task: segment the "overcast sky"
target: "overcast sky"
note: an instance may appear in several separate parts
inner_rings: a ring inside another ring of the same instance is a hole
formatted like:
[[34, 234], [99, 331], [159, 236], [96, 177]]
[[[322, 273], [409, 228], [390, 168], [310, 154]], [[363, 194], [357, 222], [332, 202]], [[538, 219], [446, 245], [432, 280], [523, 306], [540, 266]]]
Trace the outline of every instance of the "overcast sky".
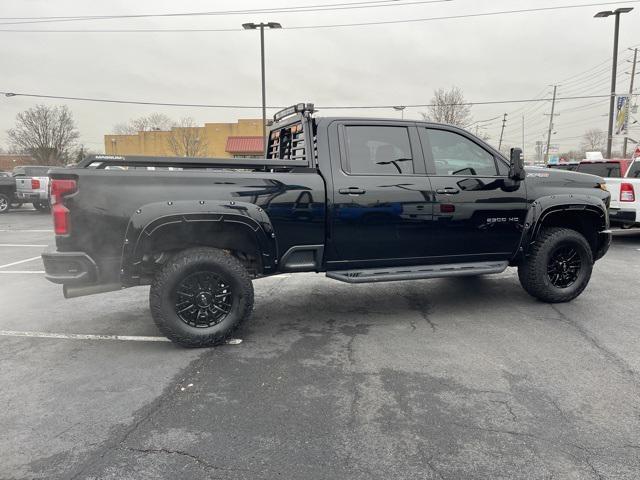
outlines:
[[[453, 0], [448, 2], [321, 12], [247, 14], [219, 16], [97, 20], [0, 26], [0, 29], [105, 29], [238, 28], [245, 22], [276, 21], [286, 27], [401, 20], [564, 5], [603, 4], [574, 9], [356, 27], [266, 31], [267, 104], [287, 105], [306, 100], [321, 105], [400, 105], [429, 103], [435, 88], [459, 86], [470, 102], [550, 97], [550, 84], [559, 83], [558, 96], [607, 94], [609, 89], [614, 18], [593, 19], [595, 12], [628, 5], [637, 9], [622, 17], [620, 39], [620, 78], [618, 91], [628, 91], [631, 65], [624, 61], [633, 55], [626, 48], [639, 45], [640, 2], [603, 2], [594, 0]], [[193, 33], [30, 33], [0, 32], [0, 91], [180, 103], [260, 105], [259, 34], [255, 31]], [[1, 97], [0, 102], [0, 145], [6, 145], [6, 130], [12, 127], [17, 113], [38, 103], [53, 104], [67, 103], [75, 117], [83, 143], [93, 150], [103, 150], [103, 135], [110, 132], [114, 124], [151, 112], [162, 112], [174, 118], [192, 116], [199, 123], [260, 117], [260, 110], [231, 110], [208, 108], [159, 107]], [[0, 2], [0, 17], [17, 17], [130, 14], [209, 11], [362, 2], [358, 0], [231, 1], [155, 0], [92, 2], [77, 0], [23, 0]], [[521, 144], [522, 113], [525, 117], [525, 149], [530, 150], [546, 131], [550, 106], [547, 102], [473, 107], [474, 120], [483, 120], [509, 113], [504, 142], [515, 146]], [[606, 129], [607, 99], [558, 101], [554, 141], [563, 151], [576, 146], [587, 128]], [[323, 112], [319, 114], [398, 117], [400, 113], [390, 109]], [[491, 143], [498, 144], [501, 118], [484, 124]], [[404, 118], [419, 118], [420, 108], [407, 108]]]

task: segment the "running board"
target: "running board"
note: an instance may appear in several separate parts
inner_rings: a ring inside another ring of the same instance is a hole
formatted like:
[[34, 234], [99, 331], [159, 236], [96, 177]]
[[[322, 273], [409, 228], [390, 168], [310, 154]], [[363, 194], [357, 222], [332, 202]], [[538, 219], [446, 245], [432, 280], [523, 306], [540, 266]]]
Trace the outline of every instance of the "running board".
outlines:
[[426, 265], [380, 269], [369, 269], [334, 271], [327, 272], [326, 276], [330, 278], [348, 283], [360, 283], [381, 282], [448, 277], [501, 273], [509, 266], [507, 261], [500, 262], [484, 262], [462, 263], [431, 265]]

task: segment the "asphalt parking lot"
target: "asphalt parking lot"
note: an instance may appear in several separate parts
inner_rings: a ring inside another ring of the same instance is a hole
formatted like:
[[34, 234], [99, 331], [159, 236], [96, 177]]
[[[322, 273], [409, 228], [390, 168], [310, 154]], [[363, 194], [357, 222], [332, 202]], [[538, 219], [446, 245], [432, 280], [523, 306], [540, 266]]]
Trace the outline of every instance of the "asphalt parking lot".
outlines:
[[[150, 478], [299, 479], [427, 479], [506, 478], [637, 479], [640, 471], [640, 231], [617, 232], [610, 253], [596, 265], [592, 281], [584, 294], [572, 303], [551, 306], [532, 299], [520, 288], [514, 269], [497, 276], [349, 286], [314, 274], [284, 275], [256, 281], [256, 309], [251, 319], [236, 335], [243, 343], [204, 350], [185, 350], [161, 339], [148, 311], [146, 287], [65, 301], [59, 287], [44, 280], [39, 253], [54, 242], [49, 216], [25, 208], [0, 216], [0, 354], [2, 359], [0, 399], [0, 479], [55, 478], [135, 479]], [[35, 332], [56, 336], [21, 336]]]

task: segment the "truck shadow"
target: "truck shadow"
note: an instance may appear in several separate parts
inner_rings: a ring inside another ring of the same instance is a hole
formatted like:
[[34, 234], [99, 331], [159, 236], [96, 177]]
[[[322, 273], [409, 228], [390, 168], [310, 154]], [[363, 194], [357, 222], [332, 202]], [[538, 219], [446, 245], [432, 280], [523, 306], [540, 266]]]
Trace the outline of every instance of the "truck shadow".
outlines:
[[469, 315], [490, 318], [495, 314], [504, 316], [519, 308], [536, 308], [539, 303], [524, 292], [515, 276], [505, 276], [465, 277], [357, 285], [350, 285], [325, 279], [319, 275], [310, 275], [305, 281], [295, 281], [293, 277], [281, 280], [277, 283], [265, 284], [256, 283], [256, 305], [252, 317], [239, 333], [248, 333], [256, 339], [269, 331], [283, 333], [292, 328], [299, 331], [320, 333], [332, 328], [333, 324], [352, 325], [379, 325], [410, 324], [422, 320], [431, 325], [431, 330], [436, 330], [429, 318], [436, 315], [439, 321], [456, 321]]

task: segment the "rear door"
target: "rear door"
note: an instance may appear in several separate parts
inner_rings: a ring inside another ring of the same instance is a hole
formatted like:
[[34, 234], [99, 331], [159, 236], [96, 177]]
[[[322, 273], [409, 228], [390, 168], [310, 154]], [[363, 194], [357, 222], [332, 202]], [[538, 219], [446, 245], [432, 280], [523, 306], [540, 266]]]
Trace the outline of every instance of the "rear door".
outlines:
[[431, 233], [429, 228], [432, 218], [431, 188], [426, 173], [423, 155], [415, 125], [411, 122], [392, 122], [341, 121], [330, 124], [330, 136], [338, 141], [334, 143], [331, 156], [333, 183], [333, 192], [327, 258], [329, 269], [356, 267], [373, 267], [391, 264], [420, 264], [428, 254]]
[[527, 209], [525, 181], [514, 184], [508, 179], [508, 165], [499, 156], [466, 132], [443, 127], [419, 126], [419, 132], [426, 158], [427, 166], [435, 196], [434, 209], [434, 235], [432, 255], [439, 257], [442, 262], [506, 259], [513, 255], [520, 241]]

